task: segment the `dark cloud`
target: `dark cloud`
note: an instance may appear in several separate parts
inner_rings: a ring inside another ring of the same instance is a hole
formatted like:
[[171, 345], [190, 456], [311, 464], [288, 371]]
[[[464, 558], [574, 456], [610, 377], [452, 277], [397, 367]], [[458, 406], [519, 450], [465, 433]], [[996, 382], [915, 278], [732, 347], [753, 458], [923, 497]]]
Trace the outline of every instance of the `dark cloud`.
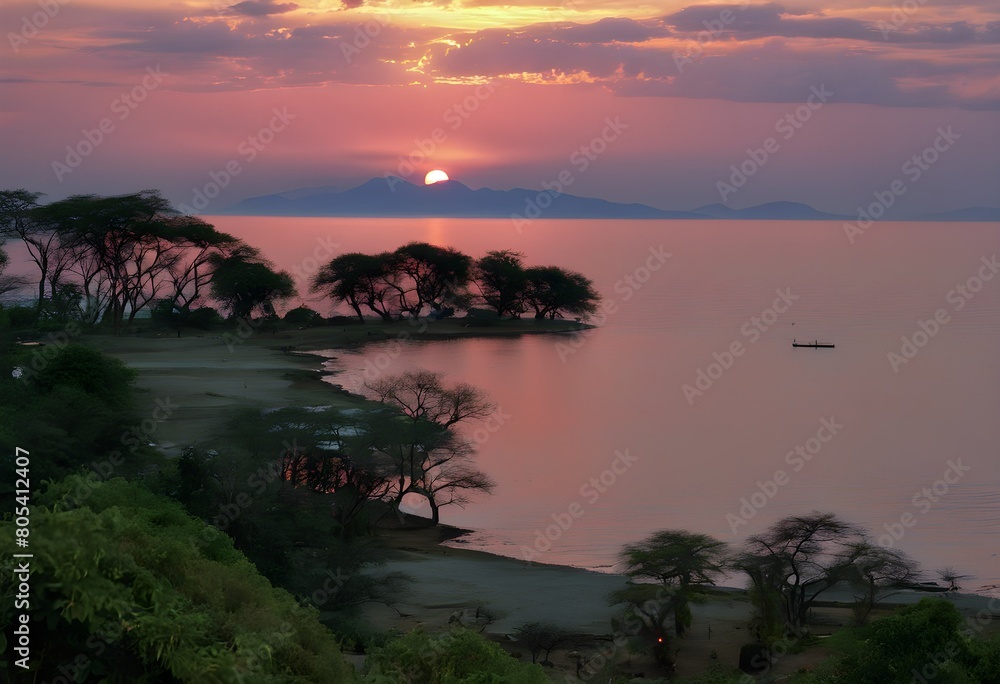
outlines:
[[534, 36], [545, 35], [553, 39], [571, 43], [611, 43], [615, 42], [628, 43], [644, 42], [653, 38], [671, 35], [670, 29], [651, 22], [642, 22], [627, 18], [608, 17], [589, 24], [582, 24], [570, 22], [552, 25], [547, 33], [542, 25], [531, 31]]
[[249, 16], [264, 16], [287, 13], [298, 9], [299, 5], [291, 2], [287, 3], [277, 3], [273, 0], [245, 0], [229, 7], [229, 9], [238, 14]]
[[[549, 22], [520, 27], [458, 32], [441, 27], [399, 27], [383, 17], [367, 17], [360, 21], [300, 24], [283, 17], [262, 16], [234, 22], [203, 14], [187, 18], [162, 13], [138, 13], [110, 21], [96, 9], [88, 28], [78, 30], [93, 46], [75, 54], [96, 60], [97, 74], [141, 70], [148, 64], [162, 62], [165, 71], [178, 76], [168, 88], [192, 90], [229, 90], [332, 83], [377, 85], [488, 78], [550, 82], [595, 82], [619, 94], [765, 102], [800, 102], [809, 86], [825, 83], [839, 93], [835, 101], [897, 106], [1000, 108], [992, 86], [1000, 59], [994, 46], [1000, 42], [1000, 22], [918, 23], [915, 18], [885, 33], [873, 22], [823, 16], [770, 3], [759, 5], [693, 5], [668, 16], [644, 20], [610, 16], [591, 23]], [[257, 0], [255, 9], [289, 6]]]
[[776, 3], [757, 5], [692, 5], [662, 19], [663, 23], [678, 32], [686, 32], [695, 36], [706, 33], [714, 39], [748, 40], [771, 37], [830, 39], [844, 39], [883, 42], [955, 44], [982, 42], [997, 42], [995, 22], [990, 22], [981, 29], [964, 21], [935, 25], [907, 21], [898, 25], [893, 24], [891, 15], [887, 15], [886, 20], [873, 22], [843, 17], [825, 17], [801, 10], [791, 9]]

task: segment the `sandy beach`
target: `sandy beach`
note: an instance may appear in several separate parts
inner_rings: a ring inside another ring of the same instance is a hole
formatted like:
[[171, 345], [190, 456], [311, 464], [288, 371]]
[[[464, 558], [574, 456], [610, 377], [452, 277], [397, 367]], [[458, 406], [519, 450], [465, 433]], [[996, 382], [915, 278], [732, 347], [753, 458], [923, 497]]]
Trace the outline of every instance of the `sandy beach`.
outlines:
[[[322, 405], [359, 406], [363, 401], [322, 380], [321, 359], [308, 351], [360, 345], [375, 335], [383, 339], [394, 333], [383, 326], [351, 326], [254, 334], [234, 345], [219, 333], [184, 332], [182, 336], [90, 337], [86, 342], [118, 358], [139, 371], [140, 406], [168, 398], [176, 408], [169, 420], [159, 425], [153, 440], [169, 454], [181, 446], [210, 438], [225, 410], [249, 406]], [[495, 614], [496, 620], [480, 628], [507, 648], [531, 658], [511, 637], [517, 627], [532, 621], [549, 622], [589, 639], [590, 649], [581, 647], [581, 653], [592, 653], [610, 642], [615, 608], [607, 604], [608, 593], [625, 585], [625, 577], [554, 565], [544, 565], [461, 548], [460, 529], [442, 527], [424, 530], [380, 530], [377, 535], [391, 549], [389, 560], [374, 572], [403, 572], [412, 579], [395, 608], [372, 604], [365, 614], [376, 628], [406, 630], [418, 626], [437, 631], [457, 619], [474, 624], [476, 612], [485, 609]], [[693, 606], [693, 628], [677, 647], [678, 672], [682, 675], [700, 674], [714, 661], [736, 666], [740, 646], [752, 640], [747, 629], [752, 607], [742, 589], [717, 590], [705, 603]], [[814, 632], [824, 634], [850, 623], [849, 592], [830, 592], [827, 603], [815, 611]], [[828, 654], [820, 645], [799, 654], [789, 654], [776, 663], [775, 674], [789, 673], [822, 659]], [[988, 599], [971, 595], [946, 595], [968, 614], [987, 607]], [[632, 672], [657, 672], [650, 659], [617, 653]], [[572, 674], [577, 662], [561, 651], [551, 658], [557, 672]], [[892, 597], [892, 603], [913, 602], [927, 595], [910, 592]], [[455, 324], [435, 328], [442, 335], [470, 334]]]

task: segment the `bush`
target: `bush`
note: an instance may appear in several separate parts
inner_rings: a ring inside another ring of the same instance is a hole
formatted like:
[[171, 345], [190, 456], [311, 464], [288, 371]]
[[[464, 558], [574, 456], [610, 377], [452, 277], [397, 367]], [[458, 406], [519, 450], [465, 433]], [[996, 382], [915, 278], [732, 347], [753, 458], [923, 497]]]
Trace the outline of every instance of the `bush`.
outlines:
[[321, 325], [323, 321], [322, 316], [317, 312], [307, 307], [302, 306], [291, 310], [286, 313], [283, 320], [290, 325], [305, 326], [310, 326]]
[[864, 637], [857, 651], [846, 655], [836, 669], [839, 682], [877, 682], [881, 684], [910, 683], [914, 671], [933, 670], [934, 676], [924, 675], [928, 679], [933, 678], [936, 684], [957, 684], [969, 681], [959, 664], [973, 661], [968, 640], [961, 633], [963, 618], [955, 606], [945, 600], [925, 598], [916, 604], [903, 607], [896, 614], [875, 620], [866, 630], [858, 633]]
[[209, 307], [204, 307], [196, 309], [190, 310], [184, 319], [183, 324], [190, 327], [205, 330], [212, 328], [216, 324], [221, 323], [223, 319], [216, 309]]
[[24, 330], [34, 328], [36, 321], [35, 309], [28, 307], [14, 306], [5, 309], [9, 325], [12, 330]]
[[125, 404], [130, 396], [130, 387], [136, 377], [136, 372], [117, 359], [105, 356], [98, 351], [80, 344], [69, 344], [55, 355], [49, 362], [34, 375], [34, 382], [47, 393], [58, 387], [74, 388], [99, 399], [110, 405], [119, 406]]
[[366, 662], [366, 681], [374, 683], [407, 681], [416, 684], [546, 684], [548, 680], [540, 666], [519, 662], [499, 646], [464, 628], [457, 628], [444, 634], [430, 635], [418, 629], [390, 643], [369, 656]]
[[[273, 588], [221, 532], [194, 519], [178, 504], [121, 479], [103, 481], [75, 476], [53, 485], [39, 499], [32, 513], [31, 636], [46, 647], [32, 654], [32, 673], [36, 681], [55, 681], [69, 677], [64, 668], [71, 663], [74, 681], [271, 682], [275, 684], [355, 682], [352, 669], [344, 662], [333, 634], [318, 623], [316, 610], [302, 608], [288, 592]], [[13, 595], [18, 577], [12, 573], [13, 522], [0, 523], [0, 550], [3, 554], [0, 594]], [[0, 605], [0, 620], [9, 626], [15, 618], [13, 600]]]

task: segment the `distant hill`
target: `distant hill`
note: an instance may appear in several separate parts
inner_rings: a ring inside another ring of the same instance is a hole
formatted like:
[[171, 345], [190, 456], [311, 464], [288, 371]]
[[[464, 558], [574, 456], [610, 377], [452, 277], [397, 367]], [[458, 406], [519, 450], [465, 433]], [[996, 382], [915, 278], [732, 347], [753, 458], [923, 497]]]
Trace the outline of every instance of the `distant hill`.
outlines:
[[818, 211], [810, 206], [802, 203], [778, 201], [741, 209], [733, 209], [721, 204], [708, 205], [694, 210], [695, 213], [722, 219], [775, 220], [845, 220], [851, 217]]
[[914, 220], [927, 221], [938, 221], [942, 222], [949, 221], [988, 222], [1000, 222], [1000, 208], [990, 207], [970, 207], [946, 212], [922, 215], [915, 218]]
[[[802, 203], [779, 201], [735, 210], [723, 204], [707, 205], [691, 211], [665, 210], [637, 203], [620, 203], [568, 194], [554, 195], [544, 190], [516, 188], [510, 190], [472, 189], [457, 181], [451, 180], [428, 185], [414, 184], [399, 177], [373, 178], [357, 187], [343, 190], [330, 186], [306, 188], [249, 198], [217, 213], [231, 215], [343, 217], [431, 217], [485, 218], [670, 219], [788, 220], [808, 221], [831, 220], [853, 220], [852, 216], [822, 212]], [[939, 221], [1000, 221], [1000, 208], [974, 207], [947, 212], [920, 216], [913, 220]]]
[[666, 211], [637, 203], [625, 204], [567, 194], [554, 195], [543, 190], [514, 189], [502, 191], [485, 188], [474, 190], [457, 181], [446, 181], [428, 185], [417, 185], [396, 177], [372, 179], [357, 187], [338, 192], [334, 189], [307, 192], [297, 190], [247, 199], [220, 213], [238, 215], [325, 216], [411, 216], [416, 217], [427, 216], [485, 218], [510, 218], [514, 215], [524, 218], [624, 218], [630, 219], [706, 218], [690, 212]]

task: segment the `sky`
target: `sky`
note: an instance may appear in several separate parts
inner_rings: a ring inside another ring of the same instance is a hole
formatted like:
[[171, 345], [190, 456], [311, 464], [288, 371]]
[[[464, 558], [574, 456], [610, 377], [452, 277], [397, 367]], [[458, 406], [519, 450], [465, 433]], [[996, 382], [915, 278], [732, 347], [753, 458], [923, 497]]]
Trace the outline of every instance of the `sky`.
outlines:
[[1000, 206], [1000, 4], [993, 0], [826, 0], [733, 4], [608, 0], [246, 0], [242, 2], [139, 0], [4, 2], [0, 6], [0, 188], [28, 188], [53, 200], [79, 193], [116, 194], [158, 187], [174, 204], [190, 204], [206, 187], [219, 188], [204, 214], [253, 196], [322, 185], [345, 189], [390, 173], [418, 183], [435, 167], [473, 188], [543, 188], [559, 181], [564, 192], [678, 210], [721, 202], [735, 208], [780, 200], [804, 202], [822, 210], [849, 214], [899, 182], [893, 212], [935, 212], [970, 206]]

